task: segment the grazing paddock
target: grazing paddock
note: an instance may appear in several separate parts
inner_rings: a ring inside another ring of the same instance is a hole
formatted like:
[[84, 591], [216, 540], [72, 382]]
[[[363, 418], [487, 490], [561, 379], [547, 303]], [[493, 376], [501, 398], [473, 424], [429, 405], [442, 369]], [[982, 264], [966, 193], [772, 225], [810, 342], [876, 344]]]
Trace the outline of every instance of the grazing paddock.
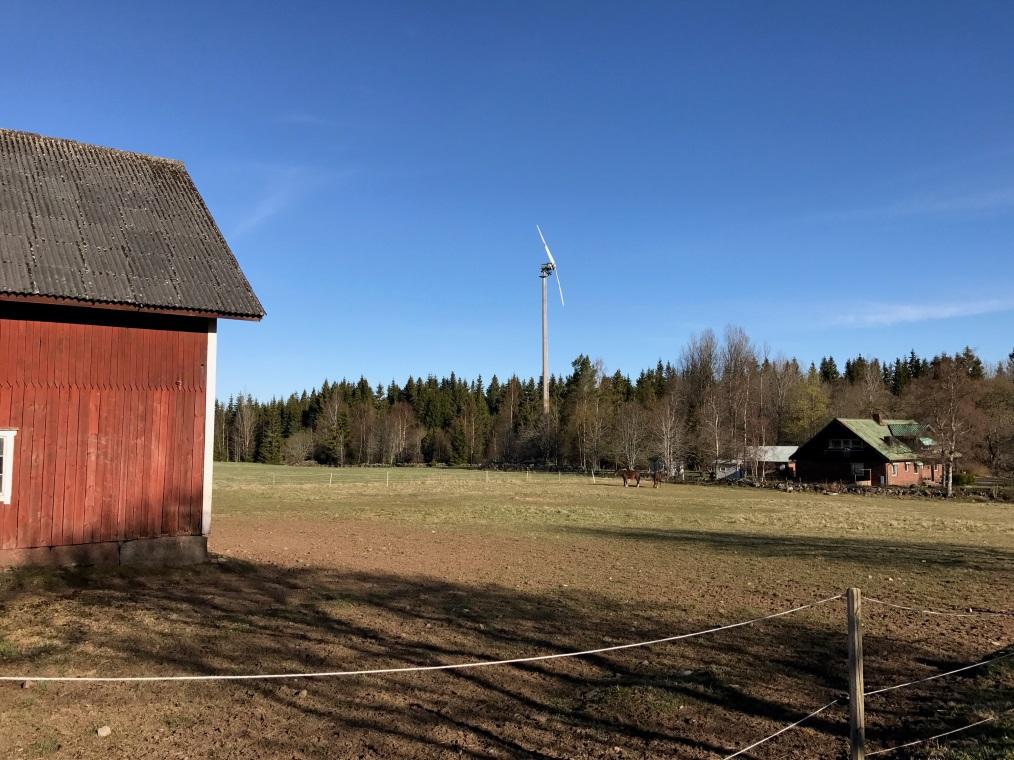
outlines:
[[[206, 566], [163, 571], [24, 571], [0, 574], [0, 674], [109, 675], [277, 672], [438, 664], [579, 650], [696, 631], [795, 607], [859, 586], [869, 598], [943, 610], [1014, 610], [1014, 513], [1009, 506], [681, 485], [625, 490], [619, 478], [428, 469], [320, 469], [218, 464], [211, 547], [223, 560]], [[720, 758], [777, 730], [840, 695], [846, 686], [845, 603], [838, 601], [791, 615], [694, 639], [585, 657], [483, 669], [312, 680], [137, 684], [0, 683], [0, 743], [4, 757], [259, 758], [531, 757], [542, 758]], [[1001, 655], [1014, 646], [1014, 618], [931, 616], [870, 604], [865, 607], [866, 686], [872, 690]], [[867, 699], [866, 714], [870, 750], [936, 734], [1014, 707], [1013, 659]], [[845, 756], [847, 711], [838, 706], [743, 756], [755, 758], [832, 758]], [[1014, 721], [1009, 715], [943, 742], [884, 755], [891, 758], [1001, 758], [1014, 754]]]

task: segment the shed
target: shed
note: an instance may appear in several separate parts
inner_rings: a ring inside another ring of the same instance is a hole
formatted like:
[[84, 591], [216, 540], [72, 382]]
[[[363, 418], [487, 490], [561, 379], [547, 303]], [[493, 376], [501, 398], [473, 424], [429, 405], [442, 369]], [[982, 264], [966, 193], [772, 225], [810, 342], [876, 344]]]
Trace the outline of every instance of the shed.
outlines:
[[265, 313], [182, 162], [0, 128], [0, 380], [0, 565], [181, 562], [205, 559], [210, 524], [216, 339], [218, 318], [259, 320]]
[[791, 458], [798, 451], [798, 446], [784, 445], [748, 446], [746, 460], [754, 470], [756, 475], [764, 479], [769, 472], [788, 477], [795, 476], [795, 465]]

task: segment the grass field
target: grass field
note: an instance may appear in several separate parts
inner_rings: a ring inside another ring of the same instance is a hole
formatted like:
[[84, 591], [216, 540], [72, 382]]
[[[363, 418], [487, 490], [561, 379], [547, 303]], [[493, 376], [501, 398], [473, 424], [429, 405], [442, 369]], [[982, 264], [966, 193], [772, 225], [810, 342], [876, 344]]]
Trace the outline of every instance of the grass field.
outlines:
[[[17, 572], [0, 576], [0, 670], [4, 673], [142, 674], [318, 670], [456, 662], [584, 649], [693, 631], [776, 612], [860, 586], [864, 594], [893, 603], [947, 610], [1014, 610], [1014, 514], [1010, 506], [679, 485], [624, 490], [617, 479], [436, 469], [328, 469], [219, 464], [211, 547], [223, 560], [201, 567], [164, 571]], [[839, 697], [845, 686], [845, 612], [839, 601], [815, 609], [697, 639], [582, 658], [468, 671], [354, 677], [342, 680], [138, 685], [41, 684], [0, 686], [0, 745], [10, 757], [292, 758], [568, 757], [719, 758]], [[865, 622], [866, 683], [872, 690], [1013, 651], [1014, 618], [930, 616], [869, 604]], [[872, 749], [937, 734], [1014, 707], [1013, 658], [994, 665], [867, 699], [867, 724]], [[743, 757], [762, 758], [843, 758], [847, 712], [838, 706]], [[1014, 721], [1008, 716], [948, 740], [886, 755], [897, 758], [1001, 758], [1014, 756]], [[107, 739], [94, 735], [102, 724], [114, 729]]]

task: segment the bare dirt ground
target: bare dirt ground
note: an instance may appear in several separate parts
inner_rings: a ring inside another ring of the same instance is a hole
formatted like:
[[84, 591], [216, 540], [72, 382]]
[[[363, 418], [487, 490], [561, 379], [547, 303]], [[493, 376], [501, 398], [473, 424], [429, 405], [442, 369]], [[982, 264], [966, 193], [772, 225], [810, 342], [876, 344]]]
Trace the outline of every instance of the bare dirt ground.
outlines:
[[[423, 477], [347, 471], [329, 488], [326, 472], [224, 465], [218, 472], [212, 548], [222, 560], [205, 566], [164, 571], [17, 572], [0, 576], [0, 674], [105, 675], [278, 672], [438, 664], [578, 650], [695, 631], [775, 612], [839, 593], [850, 584], [881, 600], [947, 610], [1014, 611], [1014, 513], [1007, 507], [684, 486], [623, 490], [617, 482], [465, 473]], [[310, 680], [133, 684], [0, 683], [0, 756], [19, 758], [505, 758], [721, 758], [840, 696], [845, 688], [845, 610], [838, 601], [788, 616], [691, 640], [580, 658], [474, 670]], [[1014, 618], [940, 617], [866, 605], [866, 683], [871, 690], [1014, 651]], [[870, 748], [888, 746], [942, 732], [1014, 707], [1014, 657], [1001, 663], [867, 699]], [[742, 757], [758, 758], [834, 758], [845, 756], [846, 712], [840, 705]], [[940, 745], [920, 745], [887, 758], [1001, 758], [1014, 756], [1014, 720], [1002, 718]], [[101, 739], [95, 729], [106, 724], [113, 732]]]

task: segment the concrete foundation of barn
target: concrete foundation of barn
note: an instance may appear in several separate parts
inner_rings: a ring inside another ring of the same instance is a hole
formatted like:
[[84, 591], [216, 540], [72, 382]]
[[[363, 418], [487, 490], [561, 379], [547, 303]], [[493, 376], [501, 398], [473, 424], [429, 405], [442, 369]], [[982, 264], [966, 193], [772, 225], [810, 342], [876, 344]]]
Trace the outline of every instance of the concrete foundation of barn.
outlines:
[[0, 567], [40, 566], [53, 567], [86, 566], [145, 566], [175, 566], [196, 564], [208, 561], [207, 540], [206, 536], [175, 536], [119, 541], [112, 541], [75, 545], [0, 550]]

